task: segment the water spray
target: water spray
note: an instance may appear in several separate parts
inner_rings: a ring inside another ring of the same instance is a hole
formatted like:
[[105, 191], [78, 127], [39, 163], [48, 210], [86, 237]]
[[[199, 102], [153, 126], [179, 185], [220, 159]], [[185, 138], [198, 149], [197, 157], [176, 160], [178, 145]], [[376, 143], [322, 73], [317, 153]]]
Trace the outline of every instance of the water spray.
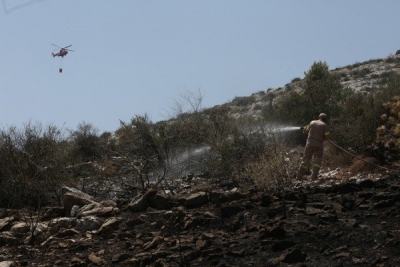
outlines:
[[295, 126], [273, 126], [275, 127], [271, 127], [272, 132], [286, 132], [290, 131], [303, 130], [304, 128], [305, 127]]

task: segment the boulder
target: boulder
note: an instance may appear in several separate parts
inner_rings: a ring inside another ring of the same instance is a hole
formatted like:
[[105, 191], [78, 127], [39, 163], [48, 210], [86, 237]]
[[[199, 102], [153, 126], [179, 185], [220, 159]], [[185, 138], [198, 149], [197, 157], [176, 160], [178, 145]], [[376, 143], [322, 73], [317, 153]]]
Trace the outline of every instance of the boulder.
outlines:
[[65, 217], [61, 217], [61, 218], [54, 219], [50, 221], [49, 226], [51, 229], [51, 231], [56, 232], [61, 229], [64, 228], [70, 228], [75, 226], [77, 221], [76, 218]]
[[91, 253], [88, 257], [89, 261], [94, 264], [97, 265], [102, 265], [104, 260], [100, 257], [93, 253]]
[[151, 189], [144, 193], [138, 200], [134, 201], [128, 205], [128, 209], [133, 212], [142, 212], [146, 211], [149, 206], [150, 208], [150, 203], [153, 203], [153, 205], [155, 201], [154, 199], [157, 194], [157, 192], [155, 189]]
[[106, 217], [118, 214], [121, 211], [117, 208], [111, 207], [96, 207], [90, 210], [87, 210], [83, 212], [78, 213], [78, 214], [80, 217], [91, 216], [93, 215], [94, 216]]
[[98, 218], [94, 216], [88, 216], [77, 220], [75, 228], [76, 229], [81, 232], [83, 233], [89, 231], [98, 230], [101, 226], [103, 222]]
[[11, 222], [14, 221], [14, 217], [5, 217], [7, 218], [0, 219], [0, 231], [4, 230], [5, 229], [6, 229], [11, 226]]
[[90, 198], [86, 196], [79, 194], [71, 192], [68, 192], [63, 195], [62, 200], [63, 205], [66, 216], [70, 216], [71, 211], [72, 207], [76, 205], [77, 206], [82, 207], [89, 204], [99, 205], [101, 204], [97, 203]]
[[98, 230], [92, 231], [94, 232], [92, 233], [104, 235], [102, 234], [108, 234], [112, 232], [119, 227], [119, 225], [123, 219], [114, 217], [113, 218], [109, 218]]
[[30, 228], [28, 224], [24, 222], [18, 222], [11, 227], [10, 232], [14, 234], [20, 234], [27, 233], [30, 229], [28, 228]]
[[83, 196], [84, 197], [89, 199], [93, 199], [94, 198], [90, 195], [78, 189], [72, 187], [68, 187], [66, 186], [62, 188], [62, 195], [63, 195], [67, 193], [72, 193]]
[[189, 208], [194, 208], [202, 206], [208, 204], [208, 194], [205, 192], [198, 192], [191, 195], [184, 199], [185, 206]]
[[154, 197], [148, 199], [149, 206], [152, 208], [159, 210], [165, 210], [169, 209], [173, 206], [172, 202], [170, 198], [164, 195], [155, 194]]
[[0, 267], [12, 267], [16, 266], [13, 261], [4, 261], [0, 262]]

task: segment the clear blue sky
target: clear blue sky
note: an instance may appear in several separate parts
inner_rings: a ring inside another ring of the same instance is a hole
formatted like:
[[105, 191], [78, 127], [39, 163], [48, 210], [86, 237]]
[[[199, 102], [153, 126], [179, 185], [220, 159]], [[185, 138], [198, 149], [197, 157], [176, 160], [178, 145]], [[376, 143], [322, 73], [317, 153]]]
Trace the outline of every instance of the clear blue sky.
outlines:
[[[206, 108], [225, 103], [237, 96], [247, 96], [259, 91], [283, 86], [294, 78], [302, 77], [315, 61], [325, 61], [331, 69], [369, 60], [387, 57], [400, 49], [400, 0], [341, 0], [331, 1], [309, 0], [144, 0], [140, 1], [130, 0], [107, 1], [93, 0], [78, 1], [22, 0], [2, 0], [0, 15], [1, 40], [0, 45], [0, 127], [21, 126], [29, 121], [55, 125], [73, 130], [81, 122], [91, 123], [101, 131], [115, 131], [120, 126], [119, 121], [129, 121], [134, 116], [147, 114], [154, 122], [166, 119], [174, 105], [174, 99], [179, 99], [183, 92], [195, 92], [200, 89], [204, 96], [202, 106]], [[51, 57], [54, 48], [51, 43], [61, 46], [72, 45], [73, 52], [67, 55], [62, 62], [63, 73], [58, 72], [62, 60]]]

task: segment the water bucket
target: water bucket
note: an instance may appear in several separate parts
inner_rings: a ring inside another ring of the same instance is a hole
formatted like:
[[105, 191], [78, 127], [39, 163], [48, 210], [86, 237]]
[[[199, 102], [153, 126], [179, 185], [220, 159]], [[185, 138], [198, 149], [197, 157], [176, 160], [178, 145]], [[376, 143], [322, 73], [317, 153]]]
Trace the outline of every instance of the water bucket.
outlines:
[[62, 73], [62, 68], [60, 68], [59, 71], [59, 73]]

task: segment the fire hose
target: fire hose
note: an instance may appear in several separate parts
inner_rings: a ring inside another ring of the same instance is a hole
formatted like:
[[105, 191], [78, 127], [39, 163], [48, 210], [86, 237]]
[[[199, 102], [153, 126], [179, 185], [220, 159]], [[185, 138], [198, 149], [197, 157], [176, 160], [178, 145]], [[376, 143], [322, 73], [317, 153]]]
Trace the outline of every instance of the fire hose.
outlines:
[[379, 168], [384, 169], [384, 170], [389, 171], [389, 169], [382, 166], [377, 165], [373, 163], [367, 161], [351, 153], [347, 150], [346, 150], [338, 145], [331, 140], [329, 139], [326, 141], [328, 141], [336, 147], [339, 148], [339, 149], [353, 157], [358, 159], [364, 162]]
[[[333, 145], [339, 149], [353, 157], [358, 159], [364, 162], [379, 168], [383, 169], [387, 171], [389, 171], [389, 169], [385, 167], [377, 165], [371, 162], [365, 160], [353, 154], [347, 150], [341, 147], [332, 141], [333, 140], [328, 139], [327, 141], [328, 141]], [[304, 130], [304, 127], [300, 127], [300, 129]]]

